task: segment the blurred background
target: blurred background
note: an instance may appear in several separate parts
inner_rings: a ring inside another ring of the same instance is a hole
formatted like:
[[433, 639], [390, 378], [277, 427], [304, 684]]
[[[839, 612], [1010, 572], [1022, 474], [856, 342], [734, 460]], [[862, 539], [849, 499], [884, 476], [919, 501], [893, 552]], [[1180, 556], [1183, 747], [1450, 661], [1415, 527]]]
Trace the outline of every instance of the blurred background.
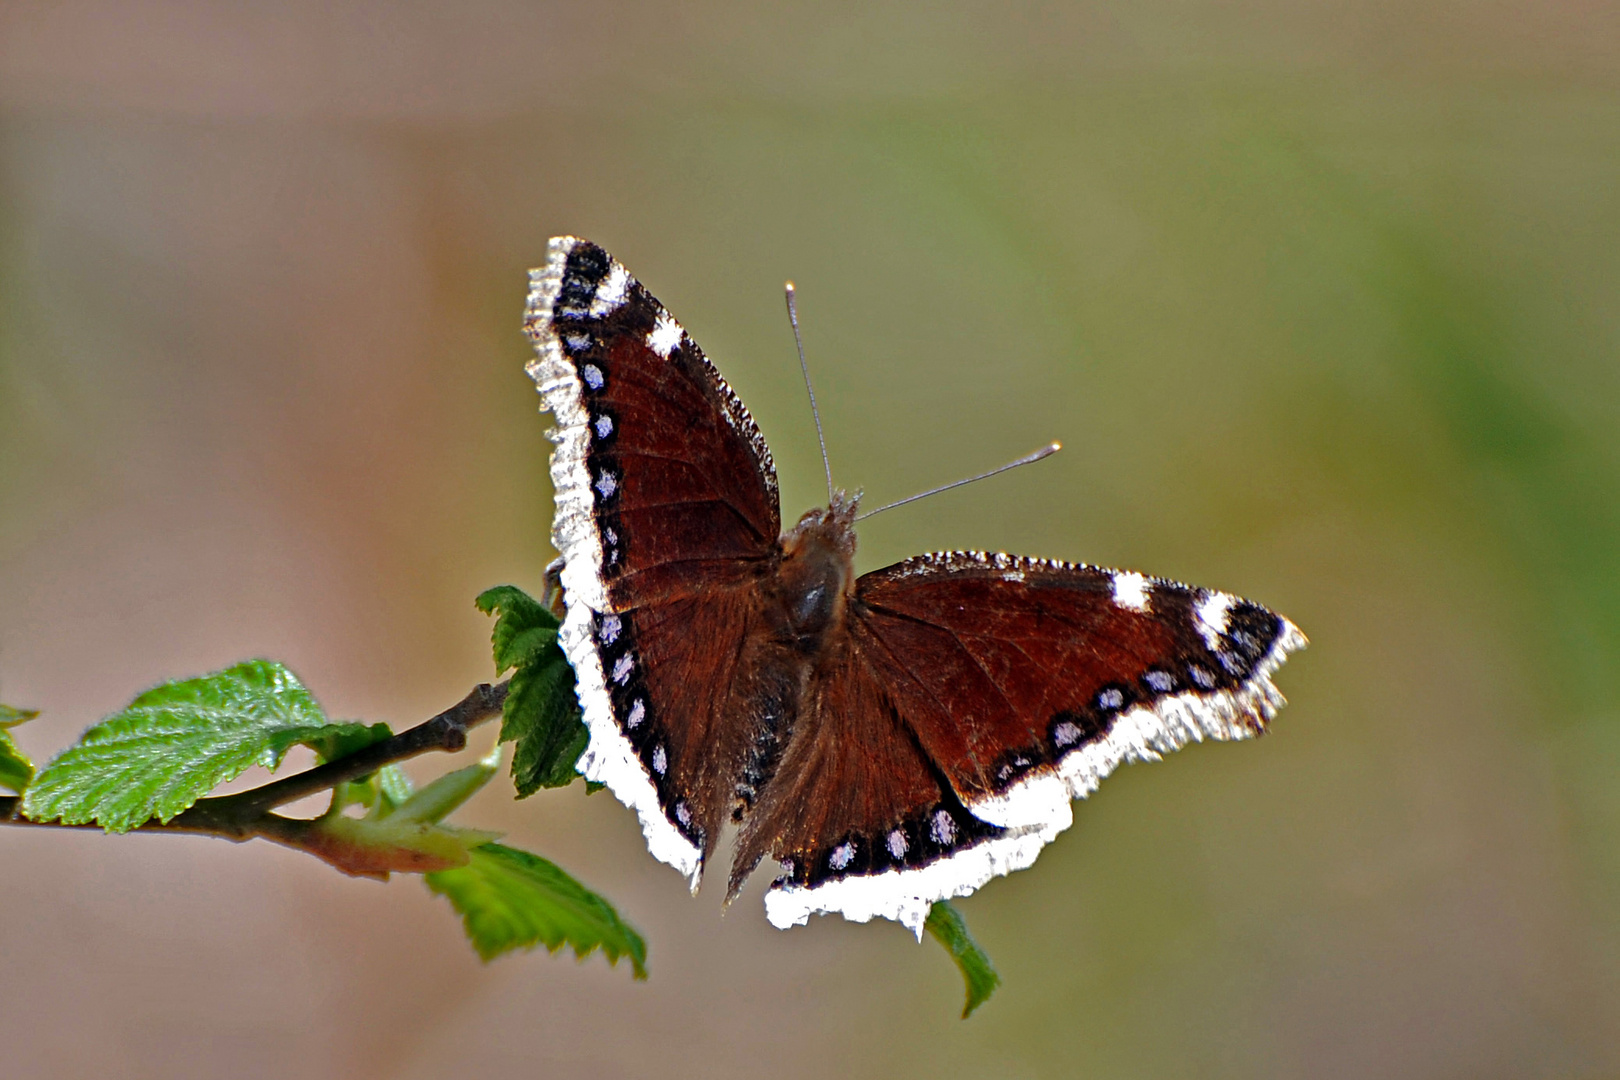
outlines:
[[446, 904], [408, 876], [380, 886], [264, 843], [0, 830], [0, 1053], [13, 1076], [410, 1078], [443, 1076], [1620, 1077], [1620, 54], [1620, 9], [1608, 3], [1502, 0], [823, 4], [22, 2], [0, 2], [0, 701], [43, 711], [16, 738], [39, 762], [148, 685], [264, 655], [292, 665], [335, 716], [410, 725], [492, 675], [477, 591], [507, 581], [538, 591], [550, 550], [546, 443], [520, 329], [526, 270], [560, 231], [602, 242], [674, 311], [749, 404], [776, 453], [788, 520], [825, 493], [779, 290], [794, 278], [837, 480], [884, 502], [1063, 439], [1053, 461], [871, 520], [861, 532], [863, 571], [926, 549], [991, 548], [1127, 567], [1242, 593], [1288, 614], [1313, 640], [1277, 680], [1292, 700], [1265, 741], [1199, 747], [1111, 778], [1034, 866], [960, 904], [1006, 987], [964, 1024], [959, 977], [942, 951], [887, 923], [770, 929], [756, 882], [728, 913], [647, 855], [630, 812], [577, 786], [518, 803], [494, 784], [457, 819], [501, 829], [607, 894], [648, 937], [651, 978], [539, 952], [480, 965]]

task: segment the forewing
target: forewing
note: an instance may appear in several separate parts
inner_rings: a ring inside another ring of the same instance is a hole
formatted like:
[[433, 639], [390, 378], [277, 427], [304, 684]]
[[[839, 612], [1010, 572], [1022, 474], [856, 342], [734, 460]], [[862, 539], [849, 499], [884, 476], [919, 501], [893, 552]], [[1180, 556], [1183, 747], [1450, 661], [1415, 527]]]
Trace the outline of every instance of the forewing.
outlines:
[[[637, 811], [652, 853], [697, 880], [705, 842], [674, 778], [695, 769], [691, 750], [720, 715], [732, 676], [725, 663], [698, 663], [693, 648], [744, 634], [754, 604], [758, 575], [772, 554], [780, 529], [775, 472], [769, 452], [747, 411], [673, 317], [605, 251], [585, 240], [553, 238], [546, 267], [532, 272], [526, 326], [538, 355], [527, 367], [556, 423], [551, 467], [556, 503], [552, 540], [565, 560], [561, 575], [569, 609], [559, 638], [573, 665], [591, 741], [578, 767]], [[649, 670], [662, 673], [657, 684], [643, 677]]]

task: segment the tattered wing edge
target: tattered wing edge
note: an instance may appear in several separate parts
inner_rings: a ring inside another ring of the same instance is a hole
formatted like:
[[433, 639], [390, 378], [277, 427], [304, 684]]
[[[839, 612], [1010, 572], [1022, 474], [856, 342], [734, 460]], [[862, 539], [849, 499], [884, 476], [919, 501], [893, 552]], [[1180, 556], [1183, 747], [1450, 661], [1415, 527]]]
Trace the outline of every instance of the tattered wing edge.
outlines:
[[[568, 257], [580, 240], [566, 235], [549, 241], [547, 266], [531, 271], [525, 326], [538, 355], [525, 367], [542, 397], [542, 411], [551, 411], [558, 423], [547, 435], [557, 445], [549, 464], [556, 497], [552, 541], [565, 561], [561, 575], [568, 610], [558, 639], [576, 674], [576, 688], [590, 740], [576, 767], [589, 780], [605, 784], [620, 801], [637, 813], [650, 853], [684, 874], [695, 893], [702, 873], [702, 853], [666, 818], [651, 776], [620, 729], [606, 687], [601, 658], [591, 633], [595, 614], [610, 610], [602, 572], [602, 546], [594, 515], [595, 501], [588, 474], [588, 416], [582, 402], [582, 386], [576, 369], [568, 359], [553, 326], [553, 306], [561, 288]], [[615, 260], [604, 284], [612, 283], [621, 296], [629, 289], [627, 272]]]
[[860, 923], [880, 916], [902, 923], [921, 940], [925, 920], [933, 902], [969, 895], [992, 879], [1032, 866], [1043, 847], [1073, 823], [1071, 799], [1087, 797], [1119, 764], [1129, 761], [1155, 761], [1193, 741], [1246, 739], [1260, 733], [1286, 701], [1269, 677], [1292, 652], [1305, 648], [1308, 640], [1294, 624], [1281, 615], [1278, 637], [1251, 674], [1236, 690], [1173, 695], [1120, 714], [1105, 737], [1079, 746], [1059, 760], [1056, 767], [1038, 771], [998, 796], [963, 803], [978, 818], [1009, 830], [918, 868], [851, 876], [814, 886], [772, 885], [765, 898], [767, 919], [779, 929], [805, 924], [812, 913], [837, 913]]

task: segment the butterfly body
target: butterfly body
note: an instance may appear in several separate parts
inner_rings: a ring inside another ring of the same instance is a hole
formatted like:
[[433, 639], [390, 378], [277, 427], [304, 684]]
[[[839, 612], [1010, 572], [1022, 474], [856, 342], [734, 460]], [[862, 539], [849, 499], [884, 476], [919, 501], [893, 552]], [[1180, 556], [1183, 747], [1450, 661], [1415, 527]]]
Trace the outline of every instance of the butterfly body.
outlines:
[[638, 812], [651, 852], [697, 882], [727, 820], [740, 824], [729, 883], [732, 896], [766, 856], [782, 866], [765, 899], [770, 921], [788, 927], [819, 911], [896, 919], [919, 933], [930, 905], [1032, 863], [1041, 848], [1072, 822], [1071, 798], [1086, 796], [1121, 761], [1151, 760], [1188, 742], [1258, 735], [1283, 701], [1268, 676], [1305, 638], [1283, 617], [1234, 596], [1122, 571], [986, 552], [935, 553], [855, 576], [855, 500], [841, 494], [782, 534], [771, 454], [744, 407], [671, 315], [600, 247], [567, 236], [552, 241], [549, 265], [533, 273], [527, 326], [538, 352], [529, 369], [557, 423], [552, 471], [558, 506], [554, 526], [568, 608], [560, 639], [574, 667], [590, 743], [578, 766]]
[[781, 541], [782, 559], [778, 568], [775, 592], [781, 602], [785, 631], [812, 653], [824, 636], [840, 628], [856, 580], [853, 563], [856, 541], [853, 523], [857, 502], [839, 492], [827, 508], [809, 511]]

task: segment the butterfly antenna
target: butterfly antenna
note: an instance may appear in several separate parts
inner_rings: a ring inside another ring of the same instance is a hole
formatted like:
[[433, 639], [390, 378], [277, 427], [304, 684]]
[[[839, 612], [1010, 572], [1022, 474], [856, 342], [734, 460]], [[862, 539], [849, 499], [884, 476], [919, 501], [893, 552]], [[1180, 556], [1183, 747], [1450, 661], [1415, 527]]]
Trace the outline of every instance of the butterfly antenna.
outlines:
[[827, 484], [829, 504], [834, 500], [834, 489], [823, 431], [812, 383], [808, 371], [796, 310], [794, 283], [788, 281], [785, 286], [786, 304], [797, 349], [800, 366], [809, 399], [816, 428]]
[[946, 491], [992, 477], [1015, 468], [1034, 463], [1052, 455], [1061, 449], [1061, 442], [1054, 441], [1027, 455], [984, 473], [940, 486], [885, 505], [858, 515], [854, 520], [858, 522], [882, 512]]

